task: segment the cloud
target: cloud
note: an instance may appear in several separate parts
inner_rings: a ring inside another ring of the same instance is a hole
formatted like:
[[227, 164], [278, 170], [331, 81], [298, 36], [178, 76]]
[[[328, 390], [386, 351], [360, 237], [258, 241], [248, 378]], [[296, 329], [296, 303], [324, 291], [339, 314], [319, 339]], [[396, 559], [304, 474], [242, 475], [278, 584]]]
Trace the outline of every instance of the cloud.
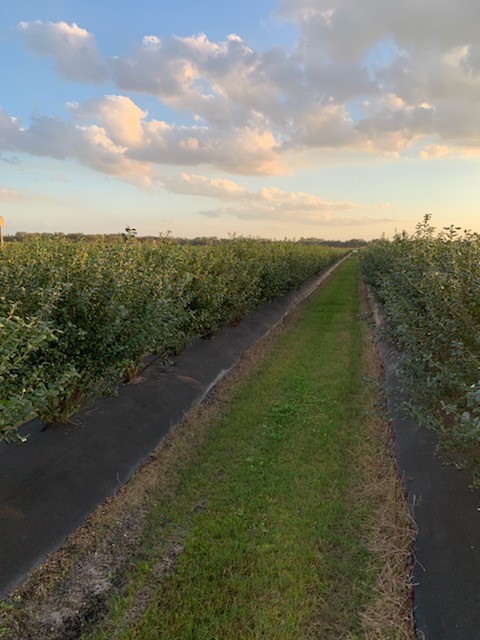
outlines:
[[360, 208], [360, 206], [350, 201], [329, 201], [315, 195], [302, 192], [289, 192], [276, 188], [263, 188], [258, 191], [256, 199], [264, 203], [268, 206], [287, 213], [293, 213], [297, 211], [303, 212], [310, 211], [314, 212], [325, 211], [329, 212], [341, 210], [346, 210]]
[[[410, 3], [386, 3], [382, 0], [331, 0], [327, 8], [316, 0], [281, 0], [276, 14], [277, 18], [292, 20], [298, 23], [301, 35], [297, 46], [302, 53], [306, 66], [329, 64], [337, 71], [352, 64], [366, 69], [375, 88], [368, 99], [366, 89], [359, 86], [358, 99], [363, 94], [370, 105], [379, 101], [375, 113], [360, 113], [354, 119], [357, 130], [363, 134], [354, 144], [359, 148], [395, 152], [407, 148], [423, 137], [436, 136], [439, 143], [446, 142], [451, 146], [479, 146], [476, 123], [480, 105], [480, 36], [476, 26], [480, 19], [480, 4], [474, 0], [426, 0]], [[403, 102], [403, 110], [381, 109], [390, 94]], [[428, 103], [431, 109], [429, 113], [421, 106]]]
[[175, 165], [195, 165], [208, 164], [232, 173], [250, 175], [272, 175], [285, 173], [285, 166], [278, 149], [273, 133], [269, 129], [233, 128], [226, 131], [219, 131], [213, 128], [201, 126], [175, 126], [162, 121], [153, 120], [145, 124], [145, 144], [140, 148], [134, 149], [129, 152], [130, 157], [144, 161]]
[[16, 156], [7, 156], [3, 155], [0, 151], [0, 161], [8, 164], [15, 165], [19, 164], [20, 162], [19, 158]]
[[236, 128], [223, 131], [200, 125], [180, 126], [153, 119], [147, 119], [147, 112], [140, 109], [131, 99], [124, 96], [109, 95], [101, 99], [90, 101], [82, 105], [70, 104], [72, 119], [66, 120], [56, 116], [33, 116], [29, 127], [24, 127], [17, 118], [11, 116], [4, 110], [0, 109], [0, 151], [14, 151], [55, 158], [60, 160], [72, 158], [100, 172], [138, 180], [139, 177], [147, 178], [153, 171], [154, 165], [212, 165], [226, 171], [240, 174], [271, 175], [285, 172], [285, 167], [272, 132], [264, 129]]
[[63, 78], [74, 81], [101, 83], [107, 79], [108, 73], [105, 65], [97, 48], [94, 36], [84, 29], [79, 27], [76, 23], [68, 24], [64, 22], [42, 22], [38, 20], [30, 22], [20, 22], [18, 28], [29, 49], [34, 53], [41, 56], [51, 56], [54, 60], [56, 69]]
[[372, 146], [387, 152], [398, 152], [407, 148], [420, 137], [430, 135], [433, 131], [433, 122], [435, 115], [435, 109], [426, 102], [419, 105], [410, 105], [406, 103], [396, 94], [388, 94], [372, 103], [365, 103], [364, 107], [368, 115], [356, 125], [356, 129], [364, 134]]
[[180, 175], [164, 178], [161, 182], [164, 189], [172, 193], [215, 198], [223, 200], [241, 199], [249, 197], [249, 193], [242, 187], [229, 179], [221, 178], [210, 179], [200, 175], [193, 175], [185, 173], [181, 173]]
[[[275, 187], [264, 187], [256, 191], [250, 191], [233, 181], [219, 178], [209, 178], [199, 175], [182, 173], [161, 179], [158, 183], [167, 191], [184, 195], [201, 196], [230, 202], [234, 205], [198, 211], [201, 215], [208, 218], [232, 217], [244, 220], [273, 220], [277, 222], [289, 222], [328, 226], [373, 225], [385, 222], [396, 222], [397, 218], [379, 218], [372, 216], [346, 216], [341, 213], [364, 209], [365, 207], [350, 200], [328, 200], [315, 194], [298, 191], [289, 192]], [[382, 203], [372, 208], [384, 210], [390, 207], [390, 203]]]
[[143, 122], [149, 113], [141, 109], [128, 97], [120, 95], [107, 95], [102, 98], [89, 101], [81, 105], [77, 103], [68, 103], [68, 108], [74, 119], [78, 122], [87, 122], [95, 120], [103, 125], [106, 134], [113, 143], [128, 148], [133, 148], [141, 144], [143, 136]]
[[[0, 203], [14, 206], [15, 205], [20, 205], [34, 203], [44, 203], [50, 205], [58, 204], [58, 201], [54, 198], [42, 194], [34, 193], [29, 191], [0, 187]], [[7, 213], [3, 212], [5, 218]]]
[[[188, 112], [205, 128], [218, 131], [217, 137], [209, 133], [209, 138], [226, 136], [235, 144], [239, 143], [235, 131], [249, 140], [239, 150], [248, 152], [256, 136], [255, 148], [273, 147], [272, 141], [296, 145], [342, 146], [349, 143], [350, 127], [349, 116], [340, 100], [356, 96], [360, 92], [367, 95], [374, 94], [376, 89], [366, 70], [354, 65], [347, 65], [341, 69], [322, 63], [305, 65], [302, 58], [279, 47], [262, 52], [253, 51], [238, 35], [230, 35], [224, 41], [212, 42], [203, 34], [184, 38], [174, 37], [162, 39], [155, 36], [145, 36], [140, 44], [128, 55], [114, 56], [102, 64], [102, 74], [108, 68], [110, 80], [122, 91], [144, 93], [155, 97], [173, 109]], [[36, 52], [53, 57], [58, 67], [73, 59], [72, 77], [79, 79], [84, 70], [75, 41], [62, 44], [72, 49], [66, 57], [61, 47], [37, 48]], [[84, 39], [94, 46], [93, 36], [75, 25], [40, 23], [22, 23], [22, 31], [35, 33], [42, 42], [50, 40], [50, 31], [80, 30]], [[278, 163], [265, 159], [259, 173], [278, 172]], [[239, 163], [231, 161], [227, 154], [225, 167], [229, 170]], [[244, 173], [250, 170], [239, 167], [239, 172]]]
[[422, 159], [426, 160], [434, 158], [438, 158], [445, 157], [451, 155], [452, 151], [448, 146], [442, 145], [431, 144], [420, 150], [419, 154]]
[[129, 98], [125, 96], [108, 95], [101, 99], [88, 102], [83, 105], [71, 105], [70, 109], [74, 118], [81, 122], [95, 119], [103, 127], [105, 134], [113, 144], [125, 147], [124, 156], [140, 163], [183, 165], [188, 166], [206, 164], [228, 171], [241, 174], [277, 174], [286, 171], [278, 150], [276, 141], [271, 131], [264, 128], [243, 127], [239, 128], [231, 128], [225, 131], [199, 124], [188, 126], [181, 126], [154, 119], [148, 119], [148, 113], [142, 110]]
[[480, 6], [476, 0], [458, 0], [454, 3], [449, 0], [425, 0], [407, 3], [395, 2], [386, 3], [382, 0], [364, 0], [360, 3], [355, 0], [329, 0], [328, 9], [317, 0], [281, 0], [276, 13], [277, 18], [293, 20], [300, 24], [302, 31], [302, 43], [306, 46], [316, 46], [333, 60], [353, 60], [363, 56], [377, 43], [388, 38], [393, 38], [401, 48], [410, 48], [427, 49], [434, 48], [448, 49], [479, 39], [477, 26], [480, 19]]
[[[367, 216], [347, 217], [336, 215], [340, 212], [362, 209], [362, 205], [346, 200], [327, 200], [317, 195], [299, 191], [290, 192], [274, 187], [262, 188], [257, 191], [250, 191], [229, 179], [209, 178], [204, 176], [181, 173], [180, 175], [164, 178], [161, 182], [164, 189], [172, 193], [208, 197], [233, 202], [235, 206], [203, 210], [199, 212], [203, 216], [213, 218], [231, 216], [245, 220], [269, 220], [338, 226], [353, 224], [375, 224], [379, 222], [394, 221], [392, 218], [376, 218]], [[383, 203], [376, 207], [382, 209], [387, 208], [389, 204]]]
[[0, 203], [17, 203], [22, 202], [29, 199], [25, 194], [17, 190], [4, 188], [0, 188]]
[[213, 218], [217, 218], [225, 216], [230, 216], [244, 220], [270, 220], [280, 222], [291, 222], [325, 226], [332, 226], [339, 227], [357, 225], [366, 226], [398, 221], [398, 218], [379, 218], [368, 216], [343, 217], [339, 215], [335, 215], [328, 211], [313, 211], [309, 209], [277, 209], [274, 207], [256, 205], [258, 206], [240, 207], [230, 207], [211, 210], [204, 210], [199, 212], [202, 216]]
[[295, 128], [290, 140], [286, 142], [285, 147], [331, 148], [353, 146], [358, 136], [354, 129], [350, 115], [344, 106], [331, 102], [325, 105], [320, 104], [300, 112], [295, 120]]
[[290, 63], [282, 49], [262, 54], [254, 52], [237, 35], [230, 35], [224, 41], [212, 42], [203, 34], [184, 38], [174, 37], [163, 39], [148, 35], [130, 55], [113, 57], [109, 62], [115, 84], [122, 90], [141, 92], [155, 96], [173, 108], [187, 110], [199, 115], [211, 124], [219, 127], [232, 126], [241, 127], [255, 125], [281, 108], [278, 91], [293, 95], [293, 88], [299, 85], [301, 72], [298, 66]]
[[[149, 172], [156, 163], [191, 166], [210, 165], [230, 173], [272, 175], [287, 171], [290, 151], [315, 150], [324, 154], [334, 149], [367, 153], [398, 155], [420, 143], [474, 151], [479, 148], [478, 115], [480, 108], [480, 38], [477, 27], [480, 17], [480, 4], [475, 0], [426, 0], [410, 3], [386, 3], [382, 0], [330, 0], [328, 5], [315, 0], [280, 0], [276, 17], [298, 23], [299, 39], [291, 52], [280, 46], [257, 52], [235, 33], [215, 42], [202, 33], [187, 37], [146, 35], [134, 48], [103, 60], [92, 34], [73, 23], [21, 22], [18, 29], [32, 52], [51, 57], [62, 77], [96, 83], [107, 81], [117, 87], [119, 95], [109, 95], [71, 108], [73, 124], [56, 121], [68, 147], [72, 135], [87, 149], [77, 155], [81, 161], [111, 173], [124, 171], [129, 166]], [[153, 118], [131, 99], [130, 92], [147, 94], [181, 115], [182, 120], [194, 123], [186, 126]], [[96, 150], [103, 157], [96, 160], [88, 155]], [[31, 143], [40, 151], [38, 135]], [[59, 143], [49, 145], [60, 155]]]
[[299, 191], [295, 192], [290, 192], [274, 187], [265, 187], [255, 191], [249, 191], [232, 180], [217, 178], [212, 179], [200, 175], [181, 173], [181, 174], [164, 178], [160, 183], [167, 191], [180, 194], [208, 197], [231, 201], [245, 201], [249, 203], [255, 202], [260, 204], [265, 210], [270, 208], [278, 212], [283, 211], [289, 213], [310, 211], [314, 212], [325, 211], [329, 212], [362, 208], [361, 206], [350, 201], [339, 201], [327, 200], [315, 195]]
[[191, 112], [199, 119], [218, 129], [267, 129], [275, 133], [277, 138], [285, 142], [284, 149], [301, 145], [327, 147], [345, 146], [351, 143], [351, 118], [342, 101], [362, 95], [377, 95], [377, 85], [370, 79], [367, 69], [356, 64], [336, 66], [321, 60], [310, 60], [296, 54], [288, 54], [281, 46], [262, 52], [254, 52], [239, 36], [231, 35], [224, 41], [212, 42], [203, 34], [186, 38], [175, 37], [164, 39], [149, 36], [128, 56], [115, 57], [110, 61], [114, 81], [123, 91], [135, 91], [154, 95], [170, 107]]
[[0, 151], [11, 151], [22, 152], [37, 156], [45, 156], [61, 160], [72, 158], [96, 170], [107, 174], [125, 177], [134, 181], [140, 178], [144, 179], [151, 172], [148, 164], [139, 162], [130, 158], [125, 154], [126, 148], [114, 143], [101, 126], [95, 125], [79, 125], [73, 122], [64, 120], [59, 117], [37, 116], [33, 117], [29, 127], [23, 127], [18, 119], [10, 116], [5, 110], [0, 109]]

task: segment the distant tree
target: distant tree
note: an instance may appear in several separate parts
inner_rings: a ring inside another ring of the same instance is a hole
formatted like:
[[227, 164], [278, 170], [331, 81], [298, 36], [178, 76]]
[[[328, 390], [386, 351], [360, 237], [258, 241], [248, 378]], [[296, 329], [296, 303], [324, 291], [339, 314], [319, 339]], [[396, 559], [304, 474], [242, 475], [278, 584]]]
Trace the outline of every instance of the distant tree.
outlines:
[[131, 241], [136, 238], [137, 234], [137, 230], [136, 229], [129, 226], [127, 226], [124, 233], [122, 233], [122, 235], [124, 242], [128, 242]]

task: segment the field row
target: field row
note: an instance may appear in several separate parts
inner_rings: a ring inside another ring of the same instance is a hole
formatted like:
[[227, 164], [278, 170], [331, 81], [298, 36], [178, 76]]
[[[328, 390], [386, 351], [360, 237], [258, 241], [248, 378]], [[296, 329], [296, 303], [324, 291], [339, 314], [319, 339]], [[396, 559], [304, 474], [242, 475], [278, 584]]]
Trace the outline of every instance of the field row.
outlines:
[[480, 480], [480, 236], [451, 226], [436, 234], [427, 215], [413, 235], [399, 234], [391, 242], [384, 239], [373, 242], [362, 254], [362, 268], [365, 279], [381, 302], [387, 322], [386, 331], [389, 338], [402, 353], [401, 375], [412, 399], [412, 409], [421, 423], [434, 428], [439, 434], [440, 442], [454, 463], [471, 469], [476, 485]]
[[208, 336], [223, 326], [235, 322], [258, 305], [297, 287], [338, 259], [346, 250], [288, 242], [271, 242], [236, 238], [205, 246], [183, 246], [167, 240], [160, 244], [139, 243], [133, 237], [122, 243], [69, 241], [61, 238], [41, 239], [8, 244], [0, 254], [0, 327], [3, 338], [0, 347], [0, 439], [8, 440], [16, 437], [15, 427], [35, 414], [48, 422], [63, 421], [93, 397], [114, 389], [120, 376], [128, 378], [134, 375], [142, 358], [149, 353], [170, 353], [179, 351], [196, 336]]

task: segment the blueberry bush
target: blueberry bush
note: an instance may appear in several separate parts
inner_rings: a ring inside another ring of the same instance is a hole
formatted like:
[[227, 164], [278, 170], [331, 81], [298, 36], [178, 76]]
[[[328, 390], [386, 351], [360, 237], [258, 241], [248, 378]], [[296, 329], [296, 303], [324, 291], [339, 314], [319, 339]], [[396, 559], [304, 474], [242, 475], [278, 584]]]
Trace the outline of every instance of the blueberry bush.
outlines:
[[284, 241], [277, 242], [238, 238], [197, 246], [180, 244], [167, 237], [151, 243], [139, 242], [133, 230], [128, 230], [122, 241], [90, 240], [71, 241], [63, 237], [36, 237], [20, 242], [9, 242], [0, 253], [0, 440], [15, 439], [16, 427], [28, 418], [37, 415], [47, 422], [61, 422], [94, 397], [113, 390], [121, 377], [135, 371], [147, 354], [179, 352], [196, 336], [208, 336], [221, 327], [237, 321], [260, 304], [299, 286], [343, 255], [346, 250]]
[[450, 455], [450, 460], [455, 464], [472, 470], [475, 485], [480, 483], [480, 235], [453, 226], [436, 231], [427, 215], [412, 235], [405, 233], [397, 234], [392, 241], [382, 239], [374, 242], [360, 254], [363, 276], [382, 305], [386, 322], [385, 332], [388, 338], [402, 354], [400, 373], [412, 399], [411, 409], [422, 423], [435, 429], [439, 435], [440, 444]]

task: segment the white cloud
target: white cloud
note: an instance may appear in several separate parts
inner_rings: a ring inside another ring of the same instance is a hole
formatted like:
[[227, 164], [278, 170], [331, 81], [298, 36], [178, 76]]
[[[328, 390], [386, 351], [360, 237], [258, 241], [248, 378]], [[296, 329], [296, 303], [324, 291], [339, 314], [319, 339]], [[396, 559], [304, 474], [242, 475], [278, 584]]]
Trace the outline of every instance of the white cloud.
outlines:
[[69, 105], [73, 120], [66, 120], [59, 117], [34, 116], [29, 127], [25, 127], [0, 108], [0, 151], [15, 151], [60, 159], [73, 158], [101, 172], [137, 180], [142, 176], [146, 178], [152, 171], [154, 165], [211, 165], [234, 173], [245, 174], [270, 175], [285, 172], [285, 167], [271, 131], [248, 128], [220, 131], [204, 126], [178, 126], [154, 119], [148, 120], [147, 113], [139, 108], [127, 97], [110, 95], [102, 99], [87, 102], [83, 105]]
[[39, 116], [33, 117], [29, 127], [23, 127], [18, 119], [10, 117], [4, 110], [0, 109], [0, 150], [16, 151], [38, 156], [44, 156], [62, 160], [72, 158], [96, 170], [106, 174], [120, 176], [141, 183], [147, 179], [150, 169], [148, 163], [142, 163], [128, 157], [126, 153], [127, 148], [116, 144], [108, 135], [103, 127], [96, 125], [88, 125], [84, 126], [56, 117]]
[[274, 175], [285, 171], [285, 167], [277, 147], [272, 131], [246, 127], [242, 128], [231, 128], [224, 131], [205, 126], [182, 126], [170, 125], [163, 121], [151, 120], [144, 124], [144, 145], [130, 150], [129, 156], [138, 160], [162, 164], [187, 165], [209, 164], [225, 171], [240, 174]]
[[[231, 216], [245, 220], [269, 220], [337, 226], [353, 224], [375, 224], [379, 222], [394, 220], [390, 218], [380, 219], [368, 216], [346, 217], [337, 214], [341, 212], [362, 209], [362, 205], [349, 201], [327, 200], [317, 195], [298, 191], [290, 192], [274, 187], [262, 188], [257, 191], [250, 191], [230, 180], [181, 173], [176, 176], [167, 177], [160, 181], [164, 189], [172, 193], [208, 197], [233, 202], [235, 206], [200, 211], [201, 215], [213, 218], [224, 216]], [[385, 204], [380, 204], [379, 208], [386, 208]]]
[[[480, 33], [477, 27], [480, 20], [480, 4], [475, 0], [423, 0], [419, 2], [387, 3], [382, 0], [330, 0], [327, 14], [324, 5], [316, 0], [281, 0], [277, 14], [280, 18], [294, 20], [300, 25], [301, 35], [298, 45], [307, 66], [330, 63], [336, 71], [350, 64], [367, 67], [376, 88], [368, 102], [385, 101], [389, 94], [394, 94], [405, 103], [402, 114], [393, 115], [392, 109], [364, 117], [356, 116], [362, 123], [358, 128], [364, 135], [363, 146], [372, 150], [386, 150], [394, 153], [407, 148], [420, 138], [435, 135], [440, 145], [444, 141], [453, 146], [478, 146], [477, 122], [480, 105]], [[424, 102], [432, 109], [430, 114], [425, 113]], [[356, 144], [361, 148], [363, 143], [359, 138]]]
[[241, 127], [232, 127], [226, 130], [221, 130], [201, 124], [181, 126], [154, 119], [148, 119], [148, 113], [140, 108], [127, 96], [109, 95], [101, 99], [90, 101], [82, 105], [71, 105], [70, 110], [75, 120], [82, 122], [94, 120], [103, 128], [107, 137], [113, 144], [124, 147], [123, 152], [124, 157], [142, 163], [194, 166], [203, 164], [215, 166], [223, 170], [241, 174], [277, 174], [285, 171], [285, 166], [279, 152], [275, 138], [272, 132], [265, 128]]
[[106, 134], [114, 144], [130, 148], [141, 145], [143, 134], [142, 122], [148, 116], [148, 112], [141, 109], [128, 97], [120, 95], [108, 95], [100, 99], [92, 100], [81, 105], [76, 103], [67, 105], [75, 120], [83, 122], [87, 122], [93, 118], [101, 122]]
[[341, 210], [347, 210], [359, 208], [361, 206], [349, 201], [329, 201], [315, 195], [302, 192], [289, 192], [276, 188], [262, 188], [258, 193], [257, 199], [280, 210], [290, 213], [297, 211], [310, 211], [314, 212], [325, 211], [329, 212]]
[[276, 115], [281, 116], [282, 107], [280, 96], [293, 98], [300, 87], [302, 71], [280, 48], [260, 54], [253, 51], [237, 36], [232, 35], [219, 42], [211, 42], [203, 33], [196, 36], [183, 38], [175, 37], [161, 39], [151, 36], [144, 38], [141, 45], [128, 56], [117, 56], [109, 61], [114, 81], [121, 90], [147, 93], [155, 96], [173, 108], [187, 110], [201, 116], [207, 121], [217, 127], [233, 126], [238, 127], [256, 125]]
[[231, 207], [200, 211], [201, 215], [212, 218], [217, 218], [225, 216], [230, 216], [244, 220], [270, 220], [280, 222], [289, 222], [309, 224], [323, 226], [332, 226], [339, 227], [357, 225], [367, 226], [380, 224], [388, 222], [395, 222], [397, 218], [379, 218], [368, 216], [354, 216], [356, 217], [335, 215], [328, 211], [313, 211], [309, 209], [280, 209], [273, 207], [257, 205], [256, 206], [240, 207]]
[[308, 211], [317, 212], [321, 211], [326, 212], [357, 209], [362, 206], [349, 201], [337, 201], [327, 200], [315, 195], [299, 191], [295, 192], [290, 192], [274, 187], [265, 187], [255, 191], [249, 191], [232, 180], [217, 178], [210, 178], [200, 175], [182, 173], [178, 175], [164, 178], [158, 182], [169, 192], [182, 194], [216, 198], [221, 200], [238, 201], [244, 201], [260, 203], [265, 210], [271, 208], [277, 211], [284, 211], [292, 214], [296, 211], [304, 212]]
[[167, 177], [161, 180], [161, 184], [167, 191], [178, 194], [199, 196], [230, 200], [248, 198], [249, 194], [245, 189], [236, 183], [228, 179], [222, 178], [216, 178], [210, 179], [204, 176], [182, 173], [180, 175]]
[[73, 80], [100, 83], [107, 79], [107, 70], [96, 45], [95, 38], [87, 31], [74, 23], [70, 25], [64, 22], [42, 22], [38, 20], [31, 22], [20, 22], [18, 28], [30, 50], [40, 56], [51, 56], [60, 75], [68, 80]]
[[[316, 150], [324, 154], [333, 149], [399, 155], [418, 143], [460, 149], [479, 150], [478, 117], [480, 110], [480, 4], [475, 0], [425, 0], [407, 3], [378, 0], [330, 0], [327, 4], [318, 0], [280, 0], [277, 16], [298, 22], [301, 37], [291, 53], [280, 46], [257, 52], [236, 34], [213, 42], [205, 35], [160, 38], [150, 33], [132, 50], [102, 61], [93, 35], [75, 24], [31, 22], [20, 23], [19, 30], [33, 53], [51, 56], [62, 77], [89, 82], [111, 81], [124, 95], [110, 95], [71, 108], [73, 122], [38, 117], [23, 138], [25, 148], [59, 157], [78, 157], [81, 161], [105, 171], [122, 173], [130, 166], [147, 173], [156, 163], [190, 166], [209, 165], [234, 174], [276, 174], [287, 171], [289, 150]], [[183, 126], [153, 118], [127, 95], [133, 91], [151, 96], [184, 116], [189, 114], [194, 124]], [[10, 137], [18, 138], [12, 125], [1, 121], [4, 150], [17, 150]], [[40, 132], [56, 125], [60, 133], [49, 143]], [[72, 150], [72, 137], [80, 142], [80, 151]]]

